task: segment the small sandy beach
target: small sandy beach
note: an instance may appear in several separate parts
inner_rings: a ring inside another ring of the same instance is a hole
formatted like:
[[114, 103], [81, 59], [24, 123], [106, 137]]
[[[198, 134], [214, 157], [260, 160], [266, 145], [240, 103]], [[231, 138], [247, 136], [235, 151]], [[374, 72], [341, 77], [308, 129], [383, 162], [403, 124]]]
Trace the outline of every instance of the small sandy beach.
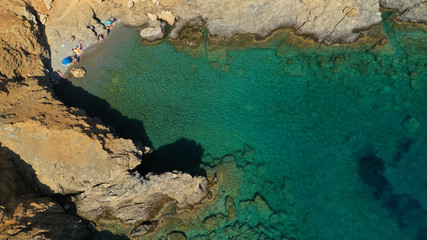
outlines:
[[[63, 44], [61, 48], [63, 51], [60, 52], [56, 58], [52, 58], [52, 70], [55, 71], [59, 70], [63, 73], [65, 78], [73, 78], [69, 72], [72, 67], [85, 67], [82, 63], [83, 60], [98, 53], [97, 49], [105, 44], [110, 41], [115, 37], [119, 37], [121, 35], [119, 32], [123, 31], [123, 26], [118, 22], [115, 27], [110, 30], [109, 34], [107, 34], [107, 30], [104, 30], [104, 40], [98, 41], [100, 42], [94, 41], [97, 38], [92, 34], [93, 39], [87, 39], [83, 40], [81, 39], [69, 40]], [[73, 62], [65, 66], [62, 64], [62, 60], [68, 56], [74, 57], [75, 53], [72, 49], [76, 47], [80, 44], [82, 44], [85, 50], [79, 56], [79, 62]], [[89, 29], [86, 30], [90, 31]]]

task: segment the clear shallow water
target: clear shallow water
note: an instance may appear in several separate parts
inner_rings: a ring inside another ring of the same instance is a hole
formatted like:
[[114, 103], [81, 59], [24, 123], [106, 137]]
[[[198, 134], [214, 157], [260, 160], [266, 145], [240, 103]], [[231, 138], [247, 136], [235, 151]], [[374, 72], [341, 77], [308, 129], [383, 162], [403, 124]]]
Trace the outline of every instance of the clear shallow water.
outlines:
[[[73, 79], [74, 89], [58, 86], [57, 93], [69, 104], [79, 106], [114, 126], [121, 135], [152, 146], [162, 152], [157, 158], [167, 157], [181, 162], [176, 168], [196, 174], [224, 161], [234, 160], [244, 175], [237, 193], [222, 193], [221, 197], [233, 196], [230, 201], [235, 206], [236, 218], [223, 219], [231, 211], [228, 207], [209, 209], [199, 217], [205, 227], [192, 230], [176, 227], [175, 231], [183, 231], [188, 238], [213, 239], [415, 239], [426, 239], [427, 181], [427, 44], [425, 32], [417, 28], [410, 30], [400, 29], [388, 21], [383, 24], [390, 42], [380, 49], [372, 50], [343, 47], [312, 49], [299, 49], [279, 43], [268, 48], [226, 52], [227, 56], [214, 63], [215, 53], [207, 51], [203, 57], [196, 59], [175, 51], [173, 46], [164, 43], [154, 46], [140, 45], [138, 33], [132, 29], [119, 29], [120, 33], [105, 42], [98, 53], [81, 61], [89, 74], [83, 79]], [[87, 97], [86, 91], [95, 97]]]

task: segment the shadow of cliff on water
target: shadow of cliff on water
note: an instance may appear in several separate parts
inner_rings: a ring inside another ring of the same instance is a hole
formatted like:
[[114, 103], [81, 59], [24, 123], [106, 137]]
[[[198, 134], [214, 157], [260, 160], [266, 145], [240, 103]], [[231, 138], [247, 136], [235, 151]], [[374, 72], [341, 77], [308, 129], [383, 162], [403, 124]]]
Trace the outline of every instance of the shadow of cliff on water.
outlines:
[[55, 92], [62, 102], [68, 106], [82, 108], [91, 117], [99, 117], [103, 123], [111, 126], [121, 137], [131, 139], [135, 142], [140, 142], [142, 145], [151, 147], [152, 144], [147, 135], [144, 126], [142, 122], [138, 120], [129, 118], [121, 114], [118, 110], [111, 108], [110, 104], [105, 100], [88, 92], [82, 88], [75, 86], [68, 79], [62, 79], [59, 84], [54, 87]]
[[157, 149], [152, 153], [144, 156], [141, 164], [136, 169], [140, 174], [145, 175], [151, 172], [158, 174], [165, 172], [170, 172], [176, 170], [195, 176], [206, 176], [206, 171], [200, 167], [201, 160], [204, 150], [196, 141], [182, 138], [173, 143], [165, 145]]
[[93, 238], [91, 239], [96, 240], [129, 240], [131, 239], [124, 235], [121, 235], [115, 234], [107, 230], [103, 230], [101, 231], [96, 231]]
[[[76, 107], [84, 109], [89, 116], [94, 117], [99, 117], [103, 123], [110, 125], [118, 133], [120, 137], [131, 139], [135, 142], [141, 142], [142, 145], [152, 147], [152, 144], [147, 135], [143, 123], [139, 120], [131, 119], [121, 114], [118, 110], [111, 108], [110, 104], [105, 100], [98, 97], [88, 92], [80, 87], [74, 86], [68, 79], [62, 79], [59, 84], [54, 87], [56, 93], [63, 103], [69, 106]], [[201, 160], [204, 150], [199, 144], [192, 140], [182, 138], [175, 142], [161, 147], [150, 154], [144, 155], [142, 163], [135, 169], [143, 175], [151, 172], [159, 174], [168, 171], [172, 171], [176, 170], [187, 173], [193, 176], [199, 175], [206, 176], [206, 172], [200, 167]]]

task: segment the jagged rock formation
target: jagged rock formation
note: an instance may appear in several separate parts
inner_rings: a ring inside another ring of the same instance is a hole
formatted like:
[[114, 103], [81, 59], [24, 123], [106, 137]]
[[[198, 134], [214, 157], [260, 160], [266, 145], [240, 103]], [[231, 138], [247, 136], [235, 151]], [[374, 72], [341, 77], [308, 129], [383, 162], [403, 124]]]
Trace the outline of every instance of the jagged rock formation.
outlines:
[[142, 38], [143, 39], [151, 42], [163, 39], [164, 37], [164, 33], [162, 24], [159, 20], [155, 20], [151, 22], [149, 26], [141, 30], [140, 35]]
[[[82, 216], [94, 221], [113, 218], [132, 229], [139, 226], [144, 221], [156, 220], [156, 213], [162, 209], [165, 204], [176, 204], [182, 208], [198, 204], [207, 194], [207, 180], [203, 177], [192, 177], [188, 174], [176, 173], [168, 173], [164, 177], [152, 176], [145, 179], [128, 171], [140, 164], [142, 153], [131, 141], [119, 138], [112, 133], [109, 128], [87, 117], [84, 111], [67, 107], [57, 100], [49, 86], [49, 80], [46, 76], [49, 56], [49, 49], [40, 19], [39, 11], [45, 11], [42, 2], [22, 0], [14, 2], [2, 1], [3, 10], [0, 14], [9, 25], [1, 27], [0, 90], [0, 143], [23, 160], [16, 163], [22, 177], [38, 192], [48, 195], [55, 193], [76, 195], [76, 211]], [[4, 234], [14, 234], [22, 230], [22, 239], [40, 233], [23, 229], [20, 225], [37, 224], [47, 229], [46, 238], [63, 239], [62, 227], [69, 229], [71, 238], [80, 238], [76, 234], [83, 234], [87, 224], [81, 224], [79, 219], [66, 213], [62, 207], [48, 199], [41, 199], [29, 196], [16, 205], [15, 211], [2, 211], [1, 225], [5, 230]], [[110, 194], [110, 192], [120, 194], [120, 199]], [[19, 189], [13, 187], [10, 194]], [[129, 208], [123, 207], [133, 201]], [[135, 219], [130, 222], [128, 215]], [[130, 215], [136, 212], [142, 213], [138, 215]], [[58, 222], [65, 224], [56, 226]], [[74, 227], [67, 227], [68, 223]], [[15, 181], [12, 176], [10, 181]]]
[[0, 120], [0, 138], [3, 144], [11, 149], [34, 168], [38, 179], [54, 193], [62, 193], [66, 194], [84, 191], [89, 187], [124, 174], [127, 170], [135, 168], [140, 162], [141, 152], [133, 145], [131, 141], [117, 138], [105, 127], [88, 118], [81, 110], [68, 108], [53, 97], [49, 89], [39, 83], [47, 80], [40, 75], [39, 79], [33, 78], [28, 78], [20, 84], [14, 84], [7, 82], [8, 93], [2, 92], [0, 96], [0, 112], [3, 117]]
[[385, 8], [395, 9], [401, 13], [399, 16], [399, 20], [407, 20], [411, 22], [418, 22], [427, 23], [427, 2], [423, 0], [415, 0], [411, 1], [405, 0], [380, 0], [380, 5]]
[[[92, 221], [96, 221], [101, 218], [115, 220], [127, 225], [134, 226], [133, 235], [143, 235], [147, 232], [153, 230], [156, 226], [156, 222], [160, 221], [161, 217], [157, 216], [163, 206], [176, 203], [177, 208], [184, 208], [191, 207], [202, 202], [205, 197], [208, 188], [206, 179], [201, 177], [197, 178], [193, 178], [188, 174], [182, 174], [178, 173], [167, 173], [160, 175], [150, 175], [143, 179], [137, 174], [134, 176], [124, 176], [122, 181], [112, 181], [99, 184], [79, 195], [76, 199], [78, 214]], [[144, 234], [141, 234], [141, 225], [144, 225]]]
[[86, 75], [86, 71], [85, 69], [81, 67], [79, 68], [75, 68], [73, 67], [70, 71], [70, 72], [74, 77], [79, 78], [84, 77]]
[[65, 211], [60, 205], [49, 198], [40, 196], [22, 177], [18, 169], [18, 165], [24, 164], [19, 156], [0, 144], [0, 239], [85, 239], [93, 235], [93, 230], [90, 224], [81, 220], [75, 216]]
[[34, 5], [29, 5], [22, 1], [10, 1], [2, 0], [1, 5], [0, 14], [2, 21], [0, 21], [0, 76], [3, 80], [3, 91], [5, 79], [10, 79], [20, 77], [40, 76], [44, 75], [45, 70], [42, 61], [45, 61], [49, 56], [48, 51], [44, 46], [42, 34], [44, 34], [40, 31], [38, 11], [42, 15], [48, 13], [41, 1], [34, 1]]
[[327, 44], [331, 44], [339, 42], [353, 42], [363, 36], [363, 30], [381, 22], [380, 6], [396, 9], [402, 12], [400, 19], [416, 22], [426, 22], [427, 17], [426, 2], [421, 0], [412, 1], [398, 0], [371, 0], [365, 1], [347, 0], [343, 1], [333, 0], [324, 1], [318, 0], [292, 0], [288, 1], [274, 0], [262, 0], [236, 1], [218, 0], [214, 1], [174, 0], [145, 1], [137, 0], [122, 0], [102, 1], [88, 0], [74, 1], [56, 0], [51, 3], [52, 8], [46, 26], [46, 33], [52, 46], [52, 59], [54, 68], [60, 68], [60, 60], [70, 54], [75, 43], [67, 40], [74, 34], [77, 41], [83, 41], [87, 47], [97, 42], [93, 32], [85, 27], [94, 25], [97, 32], [103, 28], [98, 21], [104, 21], [113, 17], [120, 18], [124, 25], [144, 28], [141, 34], [145, 40], [152, 41], [162, 39], [165, 34], [157, 24], [153, 28], [153, 23], [157, 18], [174, 26], [169, 36], [171, 38], [177, 38], [181, 30], [188, 25], [205, 26], [212, 36], [222, 36], [228, 38], [236, 34], [253, 34], [264, 37], [276, 29], [285, 27], [294, 29], [297, 34], [308, 35], [320, 42]]
[[[0, 38], [0, 142], [14, 157], [0, 156], [0, 193], [0, 238], [27, 239], [37, 235], [47, 239], [83, 238], [91, 234], [91, 227], [77, 217], [66, 212], [63, 207], [53, 201], [38, 194], [73, 194], [77, 213], [83, 217], [94, 222], [115, 221], [125, 225], [133, 236], [141, 236], [153, 230], [162, 217], [159, 213], [165, 206], [174, 205], [179, 208], [190, 207], [199, 203], [208, 195], [208, 183], [205, 178], [179, 173], [168, 173], [143, 177], [128, 172], [140, 163], [142, 152], [129, 140], [119, 138], [111, 132], [109, 128], [90, 118], [81, 110], [67, 107], [57, 99], [49, 86], [50, 59], [54, 67], [59, 66], [61, 61], [78, 41], [84, 41], [87, 47], [97, 42], [93, 32], [87, 26], [103, 27], [97, 20], [119, 17], [125, 25], [147, 27], [151, 15], [175, 25], [170, 37], [176, 37], [184, 26], [204, 23], [211, 34], [229, 37], [238, 33], [256, 34], [264, 37], [278, 27], [293, 27], [297, 33], [311, 35], [319, 41], [330, 44], [339, 41], [347, 42], [356, 40], [362, 34], [356, 30], [380, 23], [379, 2], [374, 0], [362, 1], [349, 0], [343, 1], [281, 1], [269, 0], [231, 1], [159, 0], [155, 1], [127, 0], [98, 1], [92, 0], [69, 1], [63, 0], [0, 0], [1, 5]], [[414, 4], [398, 1], [381, 1], [383, 6], [397, 9], [402, 12], [401, 20], [426, 22], [425, 1], [418, 1]], [[11, 170], [19, 168], [19, 174]], [[261, 198], [253, 199], [262, 203]], [[76, 40], [69, 39], [73, 34]]]

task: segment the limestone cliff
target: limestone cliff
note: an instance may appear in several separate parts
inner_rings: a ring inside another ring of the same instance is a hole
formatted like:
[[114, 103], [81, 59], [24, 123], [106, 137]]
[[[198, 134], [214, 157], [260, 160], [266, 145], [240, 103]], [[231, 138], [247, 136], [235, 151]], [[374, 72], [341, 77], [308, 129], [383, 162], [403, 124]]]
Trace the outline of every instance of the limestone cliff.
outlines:
[[18, 165], [25, 164], [22, 159], [7, 148], [0, 145], [0, 239], [84, 239], [92, 236], [93, 228], [86, 222], [71, 214], [66, 212], [61, 206], [50, 198], [40, 196], [21, 176]]
[[380, 0], [380, 3], [382, 7], [387, 8], [394, 9], [400, 12], [399, 20], [406, 20], [412, 22], [418, 22], [427, 23], [427, 2], [423, 0], [416, 0], [412, 1], [404, 0]]
[[95, 26], [96, 32], [102, 30], [101, 22], [114, 17], [119, 18], [124, 25], [144, 28], [141, 33], [146, 40], [151, 41], [162, 39], [165, 33], [158, 21], [159, 20], [174, 26], [168, 38], [177, 38], [181, 30], [186, 26], [192, 25], [206, 27], [211, 36], [230, 37], [237, 34], [253, 34], [264, 37], [270, 34], [278, 28], [292, 28], [298, 34], [308, 35], [319, 42], [328, 44], [353, 42], [364, 36], [364, 30], [381, 22], [380, 6], [395, 9], [401, 12], [400, 19], [416, 22], [426, 22], [427, 17], [426, 2], [421, 0], [412, 1], [400, 0], [369, 0], [365, 1], [349, 0], [329, 0], [325, 1], [317, 0], [241, 0], [237, 1], [217, 0], [200, 1], [196, 0], [155, 0], [151, 1], [133, 0], [111, 0], [107, 1], [85, 0], [77, 1], [57, 0], [52, 2], [48, 1], [51, 10], [46, 25], [46, 33], [52, 48], [52, 63], [55, 68], [61, 68], [60, 63], [62, 58], [72, 53], [73, 42], [68, 41], [73, 34], [76, 38], [75, 42], [83, 42], [87, 47], [97, 42], [93, 32], [86, 27]]
[[[42, 12], [47, 10], [41, 1], [23, 1], [2, 1], [3, 8], [1, 14], [4, 20], [0, 29], [1, 46], [0, 71], [0, 143], [21, 160], [14, 163], [22, 176], [34, 193], [50, 196], [54, 194], [71, 194], [76, 196], [75, 200], [76, 210], [79, 214], [89, 220], [112, 219], [127, 226], [131, 230], [146, 221], [156, 220], [156, 211], [160, 211], [164, 204], [176, 204], [181, 207], [188, 207], [199, 203], [207, 194], [207, 180], [202, 177], [192, 177], [188, 174], [170, 173], [164, 178], [156, 176], [144, 178], [128, 172], [140, 164], [142, 153], [131, 141], [119, 138], [112, 133], [109, 128], [87, 117], [84, 111], [67, 107], [57, 100], [49, 85], [49, 81], [46, 76], [49, 65], [49, 49], [41, 20]], [[50, 234], [44, 234], [44, 238], [59, 239], [61, 226], [55, 226], [62, 215], [64, 224], [71, 224], [79, 233], [90, 227], [78, 218], [69, 214], [59, 205], [48, 199], [29, 196], [25, 198], [14, 201], [15, 210], [3, 211], [0, 225], [3, 233], [13, 235], [20, 228], [23, 232], [20, 238], [24, 239], [39, 232], [23, 231], [22, 227], [32, 222], [41, 224]], [[9, 185], [16, 181], [15, 176], [11, 177], [1, 185], [7, 187], [5, 192], [10, 195], [18, 194], [19, 188]], [[142, 214], [132, 217], [134, 221], [128, 221], [130, 213], [137, 211]], [[118, 198], [110, 194], [112, 190], [119, 194]], [[122, 207], [133, 201], [136, 202], [127, 208]], [[9, 204], [10, 200], [6, 199], [1, 204]], [[168, 191], [169, 186], [175, 187]], [[2, 163], [7, 160], [1, 158]]]
[[[144, 27], [158, 19], [175, 25], [170, 37], [177, 37], [184, 26], [195, 24], [205, 25], [211, 34], [228, 37], [241, 32], [266, 36], [279, 27], [292, 27], [297, 33], [312, 35], [314, 39], [324, 43], [347, 42], [354, 41], [363, 35], [359, 30], [380, 22], [379, 2], [374, 0], [362, 1], [351, 0], [305, 1], [258, 0], [240, 1], [156, 0], [152, 1], [130, 0], [97, 1], [93, 0], [14, 0], [0, 0], [1, 5], [0, 38], [0, 141], [4, 154], [0, 156], [0, 238], [27, 239], [37, 235], [47, 239], [83, 238], [90, 235], [93, 230], [89, 223], [72, 214], [68, 205], [61, 206], [48, 197], [54, 194], [71, 194], [76, 213], [85, 219], [98, 223], [103, 222], [120, 223], [127, 227], [128, 235], [141, 236], [153, 230], [162, 219], [160, 212], [166, 207], [172, 205], [178, 208], [186, 208], [200, 203], [209, 193], [207, 179], [177, 172], [142, 177], [135, 173], [129, 173], [141, 162], [142, 152], [129, 140], [119, 138], [109, 128], [87, 116], [83, 110], [67, 107], [58, 100], [49, 85], [48, 73], [52, 67], [58, 67], [62, 57], [67, 56], [76, 42], [83, 41], [86, 47], [97, 42], [88, 26], [103, 27], [98, 21], [118, 16], [125, 25]], [[381, 5], [402, 11], [401, 20], [426, 22], [425, 1], [410, 4], [397, 0], [393, 1], [381, 1]], [[77, 40], [69, 40], [73, 34]]]

